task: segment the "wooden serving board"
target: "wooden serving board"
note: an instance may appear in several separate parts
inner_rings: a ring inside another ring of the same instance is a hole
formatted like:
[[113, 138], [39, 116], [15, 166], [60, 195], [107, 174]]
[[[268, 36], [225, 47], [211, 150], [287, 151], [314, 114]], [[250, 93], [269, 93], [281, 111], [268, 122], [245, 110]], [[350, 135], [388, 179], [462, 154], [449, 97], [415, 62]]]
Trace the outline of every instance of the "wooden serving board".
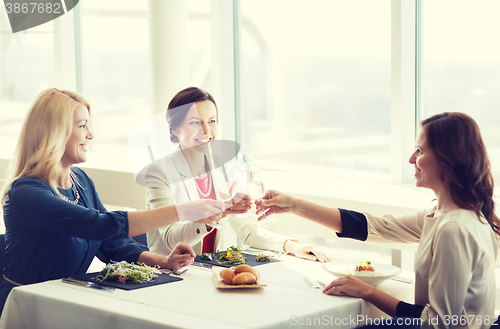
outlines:
[[261, 288], [266, 286], [266, 284], [264, 284], [259, 272], [258, 276], [257, 281], [255, 284], [247, 285], [229, 285], [224, 282], [220, 276], [220, 272], [224, 269], [227, 269], [223, 267], [218, 267], [214, 266], [212, 268], [213, 280], [214, 284], [217, 289], [242, 289]]

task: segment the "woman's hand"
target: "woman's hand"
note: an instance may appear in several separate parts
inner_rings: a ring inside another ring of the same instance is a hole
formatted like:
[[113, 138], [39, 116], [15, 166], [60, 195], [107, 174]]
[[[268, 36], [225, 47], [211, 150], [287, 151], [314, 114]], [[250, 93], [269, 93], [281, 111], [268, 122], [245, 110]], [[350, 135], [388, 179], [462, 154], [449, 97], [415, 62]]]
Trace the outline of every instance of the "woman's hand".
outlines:
[[189, 245], [183, 243], [179, 243], [170, 254], [166, 257], [160, 254], [151, 252], [146, 250], [140, 254], [137, 262], [145, 264], [151, 266], [159, 266], [160, 268], [164, 268], [174, 270], [184, 267], [193, 263], [195, 257], [195, 253]]
[[331, 282], [328, 286], [323, 289], [323, 294], [339, 296], [346, 295], [359, 298], [366, 299], [377, 289], [370, 285], [366, 283], [351, 275], [348, 275], [337, 279]]
[[179, 219], [179, 221], [195, 222], [207, 224], [211, 224], [213, 222], [217, 222], [221, 219], [222, 212], [224, 209], [224, 205], [222, 201], [213, 200], [209, 199], [204, 199], [195, 201], [182, 204], [175, 204], [176, 208]]
[[276, 214], [289, 212], [293, 212], [295, 205], [295, 199], [292, 197], [274, 190], [271, 190], [266, 192], [265, 196], [260, 200], [256, 200], [257, 214], [263, 214], [257, 220], [261, 220], [270, 215], [276, 213]]
[[330, 262], [330, 259], [322, 252], [319, 249], [316, 244], [308, 244], [298, 243], [292, 240], [287, 240], [284, 247], [284, 250], [291, 254], [292, 254], [299, 258], [303, 258], [308, 260], [315, 261], [317, 260], [322, 263]]
[[168, 269], [175, 270], [186, 266], [192, 264], [196, 255], [193, 250], [189, 245], [183, 243], [179, 243], [170, 254], [166, 259], [165, 263], [163, 267]]
[[247, 211], [251, 208], [252, 202], [251, 197], [246, 194], [239, 192], [237, 192], [233, 199], [229, 200], [224, 203], [225, 209], [222, 214], [222, 218], [232, 214], [239, 214], [249, 212]]

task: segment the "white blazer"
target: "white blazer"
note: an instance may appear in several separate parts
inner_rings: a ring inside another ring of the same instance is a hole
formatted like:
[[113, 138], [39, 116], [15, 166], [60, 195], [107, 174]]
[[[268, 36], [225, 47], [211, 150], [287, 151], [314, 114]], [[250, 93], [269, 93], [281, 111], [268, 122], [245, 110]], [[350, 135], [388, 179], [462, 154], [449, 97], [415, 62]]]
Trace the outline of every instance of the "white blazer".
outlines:
[[[180, 204], [200, 199], [197, 189], [188, 164], [180, 150], [155, 162], [147, 169], [145, 175], [146, 197], [147, 208], [152, 209], [175, 204]], [[258, 229], [256, 220], [252, 218], [240, 218], [230, 215], [218, 222], [222, 228], [217, 231], [214, 244], [215, 251], [225, 250], [232, 245], [237, 245], [236, 235], [247, 245], [256, 248], [277, 251], [283, 251], [284, 244], [288, 238], [265, 229]], [[182, 224], [178, 222], [147, 233], [148, 248], [153, 252], [168, 255], [180, 241], [191, 246], [196, 254], [201, 254], [203, 239], [209, 232], [204, 224], [192, 223]], [[215, 189], [224, 182], [221, 168], [212, 171], [212, 175]], [[232, 230], [227, 227], [231, 226]]]

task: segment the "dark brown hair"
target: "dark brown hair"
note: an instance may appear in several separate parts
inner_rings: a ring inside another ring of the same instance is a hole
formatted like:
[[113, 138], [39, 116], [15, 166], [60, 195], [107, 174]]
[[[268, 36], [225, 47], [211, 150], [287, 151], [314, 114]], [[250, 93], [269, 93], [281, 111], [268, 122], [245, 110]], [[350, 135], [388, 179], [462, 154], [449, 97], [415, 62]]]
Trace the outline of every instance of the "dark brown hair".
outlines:
[[491, 172], [490, 162], [477, 123], [467, 114], [455, 112], [447, 112], [435, 115], [423, 121], [421, 125], [426, 135], [429, 144], [439, 164], [442, 179], [456, 205], [464, 209], [473, 210], [479, 217], [484, 216], [494, 231], [500, 236], [500, 221], [494, 212], [495, 205], [493, 198], [494, 181]]
[[179, 143], [178, 137], [173, 134], [172, 130], [180, 126], [183, 122], [193, 103], [207, 100], [211, 101], [214, 105], [216, 109], [217, 120], [218, 122], [218, 110], [217, 105], [212, 95], [205, 91], [199, 88], [195, 87], [189, 87], [182, 90], [175, 95], [170, 102], [167, 109], [167, 121], [169, 125], [170, 133], [170, 140], [174, 143]]

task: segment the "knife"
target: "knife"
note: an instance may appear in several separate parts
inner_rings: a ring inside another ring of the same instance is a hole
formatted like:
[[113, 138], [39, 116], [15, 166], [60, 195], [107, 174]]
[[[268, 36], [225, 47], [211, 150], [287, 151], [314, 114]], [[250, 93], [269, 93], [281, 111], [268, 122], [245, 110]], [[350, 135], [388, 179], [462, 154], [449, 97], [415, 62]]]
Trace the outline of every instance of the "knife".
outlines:
[[189, 269], [186, 267], [182, 269], [173, 270], [165, 269], [157, 269], [163, 274], [171, 275], [169, 274], [171, 274], [179, 276], [187, 271]]
[[196, 261], [192, 263], [191, 266], [202, 267], [200, 268], [211, 269], [212, 267], [212, 265], [204, 263], [198, 262], [196, 262]]
[[101, 284], [88, 281], [79, 280], [72, 278], [63, 278], [62, 281], [63, 282], [67, 283], [81, 286], [95, 289], [112, 293], [114, 293], [116, 288], [107, 286]]
[[393, 277], [392, 280], [397, 281], [403, 282], [411, 284], [413, 283], [413, 279], [409, 278], [407, 278], [400, 276], [395, 276], [397, 277]]

